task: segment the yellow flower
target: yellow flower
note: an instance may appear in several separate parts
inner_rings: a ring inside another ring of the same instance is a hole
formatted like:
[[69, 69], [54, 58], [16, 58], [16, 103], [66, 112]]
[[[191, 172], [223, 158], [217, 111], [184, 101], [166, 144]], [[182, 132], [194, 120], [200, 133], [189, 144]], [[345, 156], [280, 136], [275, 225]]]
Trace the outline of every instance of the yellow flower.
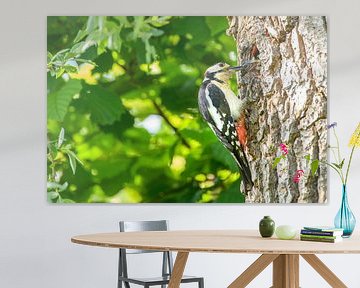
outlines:
[[354, 147], [352, 146], [360, 147], [360, 121], [356, 129], [352, 135], [349, 143], [349, 146]]

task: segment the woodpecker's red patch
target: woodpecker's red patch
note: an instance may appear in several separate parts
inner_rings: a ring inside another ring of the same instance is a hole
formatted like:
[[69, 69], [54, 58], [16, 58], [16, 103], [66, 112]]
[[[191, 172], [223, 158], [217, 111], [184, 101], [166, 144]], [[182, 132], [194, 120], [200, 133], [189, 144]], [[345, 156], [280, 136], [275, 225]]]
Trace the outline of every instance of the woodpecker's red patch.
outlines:
[[238, 120], [237, 122], [236, 120], [235, 126], [238, 138], [241, 145], [245, 148], [247, 143], [247, 133], [245, 120], [245, 116], [243, 114]]
[[254, 43], [253, 45], [250, 53], [253, 58], [255, 58], [259, 55], [259, 51], [256, 45]]

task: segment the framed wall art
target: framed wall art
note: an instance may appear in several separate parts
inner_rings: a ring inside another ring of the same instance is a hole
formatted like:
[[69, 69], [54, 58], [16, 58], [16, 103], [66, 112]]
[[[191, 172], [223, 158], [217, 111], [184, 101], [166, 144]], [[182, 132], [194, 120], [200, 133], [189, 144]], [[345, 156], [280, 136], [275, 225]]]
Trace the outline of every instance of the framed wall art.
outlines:
[[322, 164], [327, 159], [327, 22], [325, 17], [316, 16], [58, 16], [49, 16], [47, 20], [47, 164], [47, 196], [50, 203], [320, 203], [326, 203], [327, 185], [327, 168]]

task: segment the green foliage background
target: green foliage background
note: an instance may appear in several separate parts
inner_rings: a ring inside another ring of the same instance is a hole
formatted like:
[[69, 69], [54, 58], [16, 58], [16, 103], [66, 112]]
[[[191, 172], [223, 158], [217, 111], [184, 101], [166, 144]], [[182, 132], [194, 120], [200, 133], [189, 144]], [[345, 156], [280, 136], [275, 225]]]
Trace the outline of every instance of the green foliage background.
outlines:
[[202, 119], [197, 109], [197, 94], [205, 69], [221, 60], [236, 65], [235, 41], [225, 33], [228, 26], [226, 17], [170, 17], [166, 16], [73, 17], [53, 16], [48, 18], [47, 104], [48, 109], [48, 198], [50, 202], [144, 203], [245, 202], [239, 188], [240, 175], [232, 158]]

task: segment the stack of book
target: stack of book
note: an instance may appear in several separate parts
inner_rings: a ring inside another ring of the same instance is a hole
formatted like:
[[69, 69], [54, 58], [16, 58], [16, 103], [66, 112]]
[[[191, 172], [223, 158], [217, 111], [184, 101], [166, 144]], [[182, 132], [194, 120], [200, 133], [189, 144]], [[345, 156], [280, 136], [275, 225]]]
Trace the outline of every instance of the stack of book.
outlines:
[[324, 242], [335, 243], [341, 241], [342, 241], [343, 229], [339, 228], [329, 227], [304, 227], [301, 231], [300, 235], [300, 239], [303, 241], [309, 241]]

